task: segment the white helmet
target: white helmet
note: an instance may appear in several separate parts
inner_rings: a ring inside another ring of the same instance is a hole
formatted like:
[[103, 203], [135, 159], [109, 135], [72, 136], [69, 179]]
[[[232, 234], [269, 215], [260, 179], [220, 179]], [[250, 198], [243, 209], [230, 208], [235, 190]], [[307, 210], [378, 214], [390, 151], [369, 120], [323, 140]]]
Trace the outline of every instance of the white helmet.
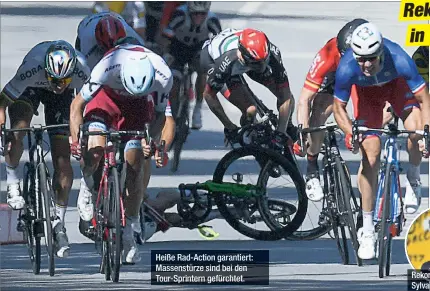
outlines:
[[354, 30], [352, 34], [351, 47], [353, 51], [355, 56], [379, 56], [383, 51], [383, 40], [382, 35], [379, 31], [376, 26], [371, 23], [363, 23]]
[[154, 68], [147, 55], [148, 54], [140, 54], [135, 57], [130, 57], [124, 61], [121, 67], [121, 81], [124, 87], [130, 94], [135, 95], [145, 95], [149, 93], [155, 78], [155, 72]]

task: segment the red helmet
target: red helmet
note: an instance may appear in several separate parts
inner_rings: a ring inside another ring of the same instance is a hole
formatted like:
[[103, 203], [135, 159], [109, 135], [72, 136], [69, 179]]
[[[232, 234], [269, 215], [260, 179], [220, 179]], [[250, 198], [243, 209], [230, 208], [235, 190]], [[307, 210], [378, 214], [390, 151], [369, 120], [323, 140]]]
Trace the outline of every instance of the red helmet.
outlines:
[[239, 49], [246, 64], [247, 65], [256, 69], [265, 70], [269, 57], [269, 46], [267, 36], [261, 31], [249, 28], [242, 30], [239, 39]]
[[110, 15], [108, 15], [101, 18], [97, 24], [95, 31], [95, 35], [98, 45], [104, 49], [109, 50], [114, 47], [116, 42], [120, 39], [126, 37], [126, 32], [124, 26], [120, 20]]

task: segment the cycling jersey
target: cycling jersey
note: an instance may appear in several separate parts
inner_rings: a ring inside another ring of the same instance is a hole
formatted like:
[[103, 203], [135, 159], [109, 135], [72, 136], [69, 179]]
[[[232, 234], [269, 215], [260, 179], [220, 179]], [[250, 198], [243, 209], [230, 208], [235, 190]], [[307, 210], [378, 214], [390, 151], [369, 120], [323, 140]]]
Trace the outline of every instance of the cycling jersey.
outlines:
[[156, 54], [148, 50], [141, 46], [126, 44], [116, 47], [108, 52], [93, 69], [89, 80], [82, 88], [80, 92], [85, 101], [89, 102], [95, 97], [101, 88], [111, 90], [118, 96], [123, 99], [132, 98], [137, 98], [126, 91], [120, 80], [121, 64], [122, 60], [133, 57], [137, 58], [143, 55], [147, 56], [150, 60], [156, 72], [154, 81], [151, 87], [150, 92], [145, 98], [152, 99], [157, 112], [165, 112], [166, 116], [171, 116], [171, 112], [170, 105], [168, 105], [169, 93], [173, 84], [172, 74], [169, 68], [162, 58]]
[[327, 42], [320, 50], [314, 58], [305, 80], [304, 87], [309, 90], [316, 93], [320, 90], [321, 86], [334, 84], [335, 73], [341, 57], [337, 47], [337, 43], [336, 36]]
[[176, 40], [185, 45], [189, 47], [196, 47], [200, 50], [204, 42], [212, 36], [217, 34], [221, 31], [221, 27], [220, 22], [218, 18], [214, 13], [209, 11], [207, 16], [203, 23], [199, 26], [195, 26], [192, 21], [191, 16], [188, 11], [187, 5], [182, 5], [177, 8], [172, 17], [167, 27], [163, 30], [163, 34], [168, 37]]
[[95, 13], [111, 11], [121, 15], [125, 19], [127, 23], [135, 29], [142, 28], [146, 28], [145, 7], [143, 1], [96, 1], [93, 9], [93, 13]]
[[101, 60], [105, 52], [97, 45], [95, 34], [95, 29], [99, 19], [107, 15], [111, 15], [117, 18], [121, 21], [125, 28], [127, 36], [135, 38], [143, 45], [144, 43], [143, 39], [138, 35], [132, 27], [128, 25], [124, 19], [118, 14], [111, 12], [102, 12], [90, 15], [84, 18], [79, 24], [77, 33], [78, 35], [75, 46], [87, 59], [87, 63], [91, 70], [93, 69], [97, 63]]
[[419, 73], [428, 84], [429, 80], [429, 47], [427, 46], [421, 46], [413, 53], [412, 58], [414, 61], [417, 67]]
[[[405, 79], [410, 91], [414, 94], [425, 88], [426, 83], [419, 73], [415, 64], [410, 56], [397, 44], [385, 38], [383, 39], [384, 53], [382, 57], [381, 71], [374, 76], [365, 76], [362, 72], [354, 56], [351, 48], [346, 51], [340, 62], [335, 76], [336, 80], [334, 97], [343, 102], [348, 102], [353, 84], [363, 87], [376, 86], [381, 86], [397, 78], [401, 77]], [[380, 96], [374, 96], [374, 98], [378, 98]]]
[[[45, 65], [45, 56], [46, 52], [53, 42], [51, 41], [46, 41], [38, 44], [30, 50], [24, 58], [14, 77], [7, 83], [2, 92], [13, 100], [15, 100], [22, 95], [26, 88], [30, 87], [35, 88], [43, 88], [52, 91], [46, 76]], [[77, 51], [77, 62], [72, 77], [72, 81], [67, 88], [71, 89], [80, 89], [90, 76], [90, 69], [87, 67], [84, 56]]]
[[213, 38], [205, 43], [204, 46], [213, 62], [209, 67], [207, 84], [212, 90], [219, 91], [223, 88], [224, 84], [228, 82], [233, 76], [239, 76], [245, 73], [252, 79], [266, 86], [274, 83], [278, 86], [288, 87], [288, 77], [282, 62], [281, 54], [279, 48], [270, 42], [269, 43], [269, 62], [266, 70], [262, 73], [257, 73], [246, 66], [239, 60], [237, 52], [238, 50], [238, 42], [241, 31], [229, 28], [224, 30]]

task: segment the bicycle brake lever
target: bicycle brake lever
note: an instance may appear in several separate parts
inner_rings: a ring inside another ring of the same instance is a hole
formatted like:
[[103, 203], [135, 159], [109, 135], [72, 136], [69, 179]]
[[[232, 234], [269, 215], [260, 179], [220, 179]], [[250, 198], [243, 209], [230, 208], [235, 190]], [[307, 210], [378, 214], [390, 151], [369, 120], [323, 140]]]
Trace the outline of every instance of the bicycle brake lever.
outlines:
[[164, 163], [165, 151], [165, 140], [161, 140], [161, 141], [158, 147], [157, 146], [158, 150], [158, 156], [161, 160], [162, 165]]

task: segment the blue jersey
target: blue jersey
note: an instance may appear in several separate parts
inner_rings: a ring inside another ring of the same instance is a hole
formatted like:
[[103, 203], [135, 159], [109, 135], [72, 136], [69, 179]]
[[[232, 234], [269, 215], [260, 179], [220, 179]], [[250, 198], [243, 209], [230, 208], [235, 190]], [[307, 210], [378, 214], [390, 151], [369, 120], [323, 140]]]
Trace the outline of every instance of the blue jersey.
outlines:
[[416, 93], [425, 87], [425, 81], [420, 75], [414, 62], [410, 56], [397, 44], [383, 37], [384, 53], [382, 68], [375, 76], [365, 76], [362, 72], [358, 64], [353, 55], [353, 52], [351, 48], [346, 51], [340, 62], [336, 72], [334, 97], [343, 102], [348, 102], [351, 92], [351, 88], [354, 84], [361, 87], [374, 86], [380, 86], [402, 76], [405, 79], [412, 93]]

